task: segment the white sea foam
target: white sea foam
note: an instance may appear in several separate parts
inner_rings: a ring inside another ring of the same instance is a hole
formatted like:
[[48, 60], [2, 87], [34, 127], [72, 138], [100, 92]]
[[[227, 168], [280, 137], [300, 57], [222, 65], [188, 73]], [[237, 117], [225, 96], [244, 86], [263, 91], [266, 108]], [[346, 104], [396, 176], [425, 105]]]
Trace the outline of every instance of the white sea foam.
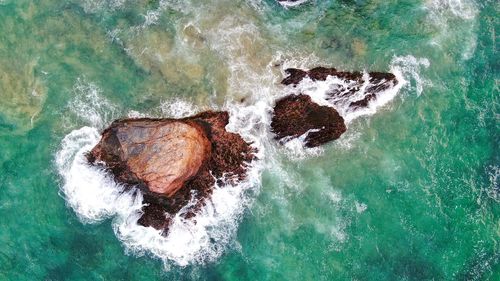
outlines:
[[424, 78], [421, 74], [422, 68], [427, 68], [431, 65], [427, 58], [416, 58], [410, 54], [406, 56], [400, 56], [394, 57], [391, 63], [391, 71], [395, 74], [397, 78], [401, 83], [401, 87], [406, 87], [411, 91], [415, 91], [417, 95], [421, 95], [423, 91], [425, 86], [433, 86], [430, 80]]
[[329, 199], [332, 203], [336, 204], [340, 203], [342, 199], [342, 195], [340, 191], [333, 189], [326, 194]]
[[469, 20], [474, 18], [477, 14], [478, 11], [476, 7], [474, 2], [470, 0], [428, 0], [425, 5], [426, 8], [429, 9], [432, 18], [438, 21], [442, 21], [444, 17], [450, 14], [460, 18]]
[[145, 21], [138, 28], [146, 28], [157, 23], [160, 17], [165, 11], [169, 9], [182, 13], [187, 13], [191, 10], [190, 8], [191, 2], [186, 0], [185, 1], [175, 0], [160, 0], [158, 7], [155, 9], [146, 11], [146, 12], [143, 16]]
[[147, 115], [143, 113], [139, 112], [135, 110], [132, 110], [128, 112], [127, 115], [128, 118], [142, 118], [147, 117]]
[[114, 217], [113, 228], [117, 236], [124, 244], [129, 251], [140, 255], [149, 252], [163, 260], [167, 267], [172, 263], [182, 266], [192, 263], [213, 261], [219, 257], [230, 243], [236, 231], [239, 219], [250, 201], [246, 193], [259, 185], [260, 169], [254, 166], [249, 169], [248, 179], [235, 186], [224, 186], [216, 187], [210, 200], [197, 216], [195, 220], [185, 220], [179, 214], [174, 218], [168, 237], [162, 236], [159, 231], [150, 227], [146, 228], [138, 225], [137, 221], [141, 215], [142, 194], [138, 191], [132, 191], [124, 192], [122, 187], [114, 182], [113, 178], [103, 170], [88, 165], [84, 155], [98, 142], [100, 136], [96, 128], [84, 127], [68, 134], [62, 141], [61, 148], [56, 157], [57, 168], [64, 181], [61, 190], [69, 205], [84, 223], [95, 223], [110, 217]]
[[[434, 24], [439, 30], [438, 34], [432, 39], [431, 44], [446, 51], [452, 48], [461, 48], [462, 55], [463, 59], [468, 59], [472, 57], [477, 45], [477, 32], [475, 32], [477, 21], [478, 9], [476, 3], [472, 0], [429, 0], [424, 4], [424, 8], [428, 10], [430, 22]], [[453, 46], [448, 46], [451, 42]]]
[[317, 147], [309, 148], [304, 146], [306, 137], [312, 132], [318, 130], [309, 130], [298, 137], [289, 139], [285, 138], [280, 141], [287, 150], [286, 153], [290, 160], [300, 160], [308, 158], [313, 156], [317, 156], [321, 155], [325, 150], [321, 147]]
[[114, 10], [119, 8], [122, 7], [126, 0], [82, 0], [81, 5], [86, 13], [94, 13], [104, 9]]
[[68, 203], [75, 211], [81, 220], [88, 223], [101, 220], [114, 214], [116, 210], [115, 202], [120, 195], [122, 188], [114, 183], [114, 180], [108, 176], [105, 172], [99, 169], [90, 167], [84, 157], [84, 153], [89, 151], [98, 141], [100, 137], [98, 130], [91, 127], [84, 127], [68, 134], [62, 141], [61, 148], [56, 158], [56, 163], [59, 171], [64, 180], [64, 184], [62, 188], [63, 193]]
[[[97, 128], [102, 129], [101, 124], [111, 122], [101, 110], [87, 110], [94, 106], [99, 106], [91, 100], [84, 100], [89, 104], [75, 103], [72, 107], [80, 118], [95, 128], [79, 129], [69, 134], [63, 142], [57, 157], [58, 169], [64, 180], [62, 190], [71, 206], [84, 222], [96, 222], [113, 215], [113, 228], [118, 238], [122, 241], [129, 252], [139, 254], [151, 253], [162, 260], [167, 268], [173, 264], [184, 266], [195, 263], [209, 262], [218, 258], [226, 247], [231, 246], [241, 216], [254, 197], [247, 194], [258, 191], [260, 184], [260, 177], [266, 150], [263, 144], [268, 141], [269, 112], [273, 100], [269, 93], [276, 78], [269, 68], [260, 69], [251, 61], [253, 57], [246, 55], [247, 44], [245, 40], [260, 40], [259, 31], [252, 23], [237, 15], [231, 15], [224, 18], [217, 24], [207, 27], [199, 23], [206, 20], [207, 15], [193, 9], [191, 21], [194, 26], [206, 27], [203, 31], [208, 48], [220, 53], [221, 57], [231, 64], [229, 82], [229, 94], [223, 107], [230, 112], [230, 118], [227, 129], [237, 133], [258, 148], [257, 159], [249, 169], [247, 179], [236, 186], [217, 186], [210, 200], [194, 220], [184, 220], [179, 214], [174, 218], [168, 237], [161, 236], [158, 230], [137, 225], [137, 221], [140, 216], [141, 194], [120, 193], [121, 189], [103, 171], [85, 165], [83, 153], [89, 150], [98, 140]], [[158, 110], [163, 117], [185, 117], [198, 112], [199, 108], [183, 100], [175, 99], [163, 102]], [[84, 83], [76, 87], [89, 96], [93, 96], [93, 100], [103, 100], [97, 87], [92, 87]], [[230, 98], [233, 93], [241, 93], [250, 95], [249, 103], [239, 104], [239, 98]], [[100, 195], [96, 203], [90, 202], [88, 194], [78, 190], [89, 190], [89, 194], [95, 193]], [[84, 171], [90, 176], [84, 180], [77, 180], [79, 171]], [[132, 116], [144, 116], [139, 112], [128, 112]], [[155, 14], [150, 14], [151, 21], [147, 24], [154, 24]], [[255, 92], [255, 85], [262, 85], [259, 90]], [[94, 213], [93, 217], [88, 214], [91, 209]], [[89, 108], [80, 110], [80, 106]], [[82, 148], [81, 143], [87, 143]]]
[[[363, 76], [364, 82], [355, 93], [344, 96], [340, 95], [332, 98], [328, 93], [334, 90], [344, 92], [360, 85], [355, 81], [340, 78], [335, 76], [329, 76], [323, 81], [314, 81], [309, 78], [303, 79], [299, 84], [295, 85], [286, 86], [283, 92], [278, 93], [278, 97], [285, 96], [291, 94], [308, 94], [314, 102], [320, 105], [334, 107], [344, 119], [347, 125], [359, 117], [375, 114], [382, 108], [387, 105], [404, 89], [411, 93], [421, 94], [426, 86], [432, 85], [430, 81], [424, 78], [421, 73], [422, 70], [429, 67], [430, 64], [427, 58], [417, 58], [410, 55], [394, 57], [390, 65], [390, 72], [395, 75], [398, 83], [383, 91], [378, 92], [374, 98], [368, 102], [368, 106], [355, 108], [349, 106], [353, 102], [359, 100], [370, 93], [367, 91], [368, 87], [373, 86], [369, 81], [369, 74], [364, 71]], [[307, 133], [300, 137], [291, 140], [285, 144], [291, 159], [301, 159], [305, 157], [321, 154], [322, 150], [312, 150], [304, 147], [303, 140], [307, 137]], [[301, 59], [293, 58], [283, 58], [286, 56], [280, 53], [276, 60], [281, 62], [283, 76], [286, 76], [284, 70], [290, 68], [308, 69], [313, 65], [322, 65], [316, 61], [319, 59], [313, 55], [306, 56]], [[355, 132], [349, 132], [349, 135], [343, 135], [337, 144], [345, 148], [351, 148], [351, 142], [360, 135]]]
[[279, 1], [279, 5], [280, 4], [284, 7], [288, 8], [292, 7], [296, 7], [305, 3], [309, 1], [310, 0], [297, 0], [295, 1]]
[[85, 78], [78, 78], [73, 87], [73, 94], [75, 98], [71, 101], [69, 106], [72, 112], [80, 119], [90, 126], [102, 129], [108, 123], [116, 117], [117, 113], [116, 107], [106, 99], [102, 97], [102, 90], [94, 83], [86, 81]]
[[354, 145], [361, 135], [361, 132], [360, 132], [350, 129], [345, 133], [338, 139], [335, 141], [334, 146], [335, 146], [343, 150], [348, 150], [353, 149]]
[[115, 219], [113, 227], [118, 237], [126, 245], [127, 249], [137, 254], [149, 252], [162, 259], [167, 267], [173, 261], [182, 267], [192, 263], [202, 263], [216, 260], [223, 252], [233, 239], [236, 231], [238, 221], [246, 206], [245, 190], [250, 187], [248, 182], [232, 187], [216, 187], [210, 200], [194, 220], [185, 220], [179, 214], [174, 217], [168, 236], [164, 237], [156, 230], [150, 227], [145, 228], [136, 224], [136, 220], [141, 216], [132, 209], [132, 213], [125, 211]]
[[362, 213], [369, 207], [366, 204], [361, 202], [355, 201], [355, 206], [357, 213]]
[[[234, 90], [255, 91], [249, 103], [240, 103], [228, 97], [227, 102], [223, 107], [230, 112], [230, 121], [226, 129], [239, 133], [258, 149], [257, 159], [248, 170], [248, 179], [235, 186], [217, 186], [210, 200], [193, 221], [184, 219], [179, 215], [175, 216], [168, 236], [162, 236], [158, 230], [138, 226], [137, 221], [141, 215], [142, 196], [140, 192], [124, 192], [122, 187], [114, 182], [110, 175], [104, 171], [86, 164], [84, 153], [90, 150], [99, 140], [99, 131], [114, 118], [108, 112], [117, 111], [116, 107], [102, 97], [102, 91], [94, 84], [79, 80], [75, 85], [76, 98], [70, 105], [76, 116], [89, 125], [71, 132], [62, 141], [61, 148], [56, 157], [57, 168], [64, 181], [61, 190], [69, 205], [84, 223], [95, 223], [107, 218], [113, 217], [113, 228], [117, 236], [123, 243], [127, 251], [138, 255], [150, 253], [162, 260], [167, 269], [173, 265], [185, 266], [190, 264], [214, 261], [233, 243], [239, 221], [243, 213], [254, 197], [247, 194], [259, 192], [261, 172], [266, 162], [273, 166], [273, 170], [284, 172], [279, 162], [267, 151], [276, 147], [269, 132], [270, 113], [274, 101], [281, 89], [275, 86], [279, 77], [272, 70], [273, 61], [263, 70], [259, 71], [246, 65], [246, 58], [242, 58], [237, 55], [245, 47], [241, 46], [227, 53], [230, 59], [240, 60], [238, 65], [233, 68], [231, 79], [235, 79], [236, 83], [245, 81], [237, 74], [242, 72], [251, 73], [256, 84], [248, 83], [233, 84]], [[187, 102], [177, 99], [162, 103], [158, 111], [165, 117], [184, 117], [196, 113], [198, 108]], [[330, 227], [328, 231], [341, 243], [347, 239], [343, 230], [344, 224], [339, 223]], [[409, 58], [396, 60], [395, 67], [401, 68], [401, 75], [410, 74], [418, 70], [407, 66]], [[307, 150], [290, 142], [285, 146], [296, 155], [311, 155], [311, 151], [320, 152], [321, 150]], [[129, 116], [148, 116], [136, 111], [130, 111]], [[228, 41], [221, 46], [226, 47], [234, 42]], [[249, 32], [243, 27], [240, 32]], [[255, 90], [255, 85], [263, 86]]]
[[500, 203], [500, 186], [499, 182], [500, 176], [500, 167], [496, 165], [493, 165], [488, 167], [487, 172], [489, 178], [490, 184], [487, 188], [486, 192], [489, 197], [495, 201]]
[[183, 100], [179, 99], [172, 99], [174, 100], [165, 101], [161, 103], [160, 108], [162, 115], [163, 116], [167, 116], [173, 118], [180, 118], [187, 117], [199, 111], [199, 108], [197, 107], [193, 104]]

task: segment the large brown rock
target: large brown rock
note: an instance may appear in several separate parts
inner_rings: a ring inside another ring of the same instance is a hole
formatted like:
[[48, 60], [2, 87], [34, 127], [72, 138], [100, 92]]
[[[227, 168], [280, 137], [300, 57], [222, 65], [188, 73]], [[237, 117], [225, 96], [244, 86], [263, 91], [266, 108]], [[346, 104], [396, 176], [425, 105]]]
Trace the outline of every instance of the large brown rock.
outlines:
[[237, 134], [228, 132], [224, 129], [229, 120], [228, 112], [216, 112], [208, 111], [189, 118], [177, 119], [123, 119], [115, 121], [102, 134], [101, 140], [88, 154], [88, 161], [95, 165], [103, 165], [114, 175], [116, 180], [132, 188], [138, 188], [143, 191], [144, 199], [143, 215], [138, 222], [145, 226], [150, 226], [167, 231], [172, 216], [174, 216], [194, 198], [197, 203], [190, 207], [181, 215], [187, 218], [193, 217], [197, 211], [211, 194], [216, 181], [220, 184], [236, 182], [245, 178], [247, 164], [254, 159], [254, 149]]
[[201, 126], [193, 121], [138, 119], [116, 121], [107, 129], [103, 132], [103, 136], [100, 142], [91, 152], [95, 158], [103, 161], [111, 167], [119, 165], [124, 167], [116, 173], [118, 178], [125, 182], [132, 183], [142, 181], [152, 192], [171, 197], [181, 188], [184, 182], [196, 174], [211, 152], [211, 144]]
[[306, 134], [304, 140], [305, 147], [315, 147], [325, 143], [339, 138], [346, 130], [344, 120], [334, 108], [327, 106], [321, 106], [313, 102], [309, 96], [301, 94], [302, 95], [289, 95], [277, 101], [275, 106], [271, 124], [271, 129], [275, 134], [275, 138], [279, 140], [286, 141]]

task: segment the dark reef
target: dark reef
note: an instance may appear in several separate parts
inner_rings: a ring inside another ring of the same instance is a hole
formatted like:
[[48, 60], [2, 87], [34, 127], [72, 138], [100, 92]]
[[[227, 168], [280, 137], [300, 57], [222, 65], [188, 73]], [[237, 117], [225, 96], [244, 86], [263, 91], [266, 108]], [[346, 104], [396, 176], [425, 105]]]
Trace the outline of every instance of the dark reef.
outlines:
[[277, 101], [274, 110], [271, 126], [272, 130], [275, 134], [275, 138], [279, 140], [299, 137], [309, 131], [304, 141], [306, 147], [315, 147], [325, 143], [339, 138], [346, 130], [344, 120], [334, 108], [327, 106], [321, 106], [313, 102], [309, 96], [301, 94], [302, 95], [289, 95]]

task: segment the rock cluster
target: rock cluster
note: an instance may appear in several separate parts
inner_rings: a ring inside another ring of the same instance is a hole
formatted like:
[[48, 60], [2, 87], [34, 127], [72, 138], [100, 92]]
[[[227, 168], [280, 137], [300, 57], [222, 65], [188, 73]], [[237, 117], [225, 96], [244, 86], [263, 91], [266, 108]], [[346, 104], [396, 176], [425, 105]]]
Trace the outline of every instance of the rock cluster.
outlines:
[[[248, 166], [255, 157], [255, 149], [238, 134], [228, 132], [225, 128], [229, 121], [229, 113], [207, 111], [191, 117], [179, 119], [164, 118], [160, 119], [145, 118], [133, 119], [122, 119], [115, 121], [103, 131], [101, 140], [87, 155], [88, 161], [93, 165], [103, 166], [113, 174], [116, 180], [130, 188], [140, 188], [143, 193], [143, 213], [138, 223], [144, 226], [152, 226], [166, 234], [174, 216], [180, 215], [187, 219], [193, 217], [211, 194], [216, 184], [232, 184], [245, 179]], [[344, 119], [333, 106], [317, 105], [307, 94], [292, 94], [276, 100], [270, 129], [281, 143], [300, 137], [306, 147], [315, 147], [339, 138], [346, 130]], [[297, 69], [286, 69], [287, 76], [281, 84], [296, 86], [307, 78], [313, 81], [326, 81], [330, 76], [348, 81], [345, 87], [332, 87], [327, 94], [331, 98], [345, 98], [350, 101], [349, 108], [366, 107], [372, 99], [376, 99], [378, 94], [397, 84], [395, 76], [389, 73], [372, 72], [367, 75], [357, 72], [340, 72], [333, 68], [318, 67], [308, 71]], [[363, 95], [358, 94], [363, 86]]]
[[[298, 85], [304, 78], [309, 78], [313, 81], [325, 81], [329, 77], [334, 77], [346, 81], [345, 85], [340, 85], [336, 87], [332, 87], [327, 94], [330, 99], [348, 98], [350, 101], [349, 106], [354, 108], [359, 107], [366, 107], [370, 101], [376, 98], [378, 93], [382, 92], [394, 87], [398, 82], [395, 75], [391, 73], [375, 72], [370, 72], [366, 74], [359, 72], [348, 72], [338, 71], [334, 68], [317, 67], [308, 71], [292, 68], [284, 70], [289, 75], [281, 81], [283, 85]], [[358, 97], [354, 95], [359, 92], [363, 89], [363, 94]], [[362, 88], [366, 85], [364, 89]]]
[[331, 101], [332, 106], [321, 106], [313, 102], [309, 96], [302, 94], [285, 96], [276, 102], [272, 118], [271, 131], [275, 133], [275, 138], [283, 142], [299, 137], [303, 137], [305, 146], [314, 147], [339, 138], [346, 130], [344, 119], [335, 108], [335, 103], [345, 105], [352, 111], [369, 106], [369, 102], [377, 99], [379, 94], [394, 87], [398, 82], [395, 76], [391, 73], [373, 72], [365, 74], [358, 72], [346, 72], [338, 71], [334, 68], [317, 67], [307, 71], [293, 68], [285, 69], [287, 76], [280, 82], [284, 85], [296, 86], [306, 79], [310, 79], [312, 82], [325, 81], [330, 77], [343, 82], [333, 82], [325, 94], [325, 100]]

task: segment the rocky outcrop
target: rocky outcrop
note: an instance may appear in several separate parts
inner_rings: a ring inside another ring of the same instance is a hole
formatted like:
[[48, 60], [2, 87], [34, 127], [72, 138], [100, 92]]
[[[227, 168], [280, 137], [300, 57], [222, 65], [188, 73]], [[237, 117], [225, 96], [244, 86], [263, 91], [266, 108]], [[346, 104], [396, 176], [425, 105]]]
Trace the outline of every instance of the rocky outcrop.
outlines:
[[325, 143], [339, 138], [346, 130], [344, 120], [334, 108], [327, 106], [321, 106], [313, 102], [309, 96], [301, 94], [302, 95], [289, 95], [277, 101], [275, 106], [271, 124], [271, 129], [275, 134], [275, 138], [283, 142], [304, 135], [304, 145], [307, 147], [315, 147]]
[[150, 226], [167, 231], [171, 220], [182, 208], [187, 206], [181, 215], [187, 218], [193, 217], [211, 194], [216, 183], [234, 183], [245, 178], [247, 165], [254, 159], [254, 149], [237, 134], [224, 130], [230, 118], [227, 112], [216, 112], [208, 111], [189, 118], [177, 119], [154, 119], [146, 118], [117, 120], [103, 132], [101, 140], [87, 155], [89, 162], [95, 165], [102, 165], [112, 173], [117, 181], [131, 188], [142, 189], [144, 201], [143, 214], [138, 223], [144, 226]]
[[338, 101], [346, 101], [348, 106], [352, 108], [367, 107], [370, 101], [376, 99], [378, 94], [392, 88], [398, 84], [395, 74], [390, 73], [376, 72], [363, 73], [359, 72], [348, 72], [338, 71], [334, 68], [317, 67], [308, 71], [292, 68], [284, 70], [288, 76], [282, 80], [282, 85], [297, 85], [306, 78], [316, 81], [326, 81], [328, 77], [337, 78], [345, 83], [332, 83], [333, 85], [326, 94], [327, 100]]
[[[346, 130], [344, 119], [335, 108], [344, 113], [352, 113], [370, 106], [370, 103], [375, 101], [386, 91], [398, 84], [396, 77], [390, 73], [373, 72], [367, 73], [338, 71], [334, 68], [317, 67], [310, 70], [304, 70], [292, 68], [284, 70], [288, 76], [281, 81], [283, 85], [295, 87], [300, 93], [286, 96], [276, 102], [272, 118], [271, 129], [275, 134], [275, 138], [283, 142], [302, 136], [305, 147], [314, 147], [339, 138]], [[308, 81], [315, 83], [324, 81], [328, 85], [319, 88], [326, 92], [317, 94], [323, 97], [328, 106], [321, 106], [313, 102], [309, 96], [300, 92], [302, 83]]]

